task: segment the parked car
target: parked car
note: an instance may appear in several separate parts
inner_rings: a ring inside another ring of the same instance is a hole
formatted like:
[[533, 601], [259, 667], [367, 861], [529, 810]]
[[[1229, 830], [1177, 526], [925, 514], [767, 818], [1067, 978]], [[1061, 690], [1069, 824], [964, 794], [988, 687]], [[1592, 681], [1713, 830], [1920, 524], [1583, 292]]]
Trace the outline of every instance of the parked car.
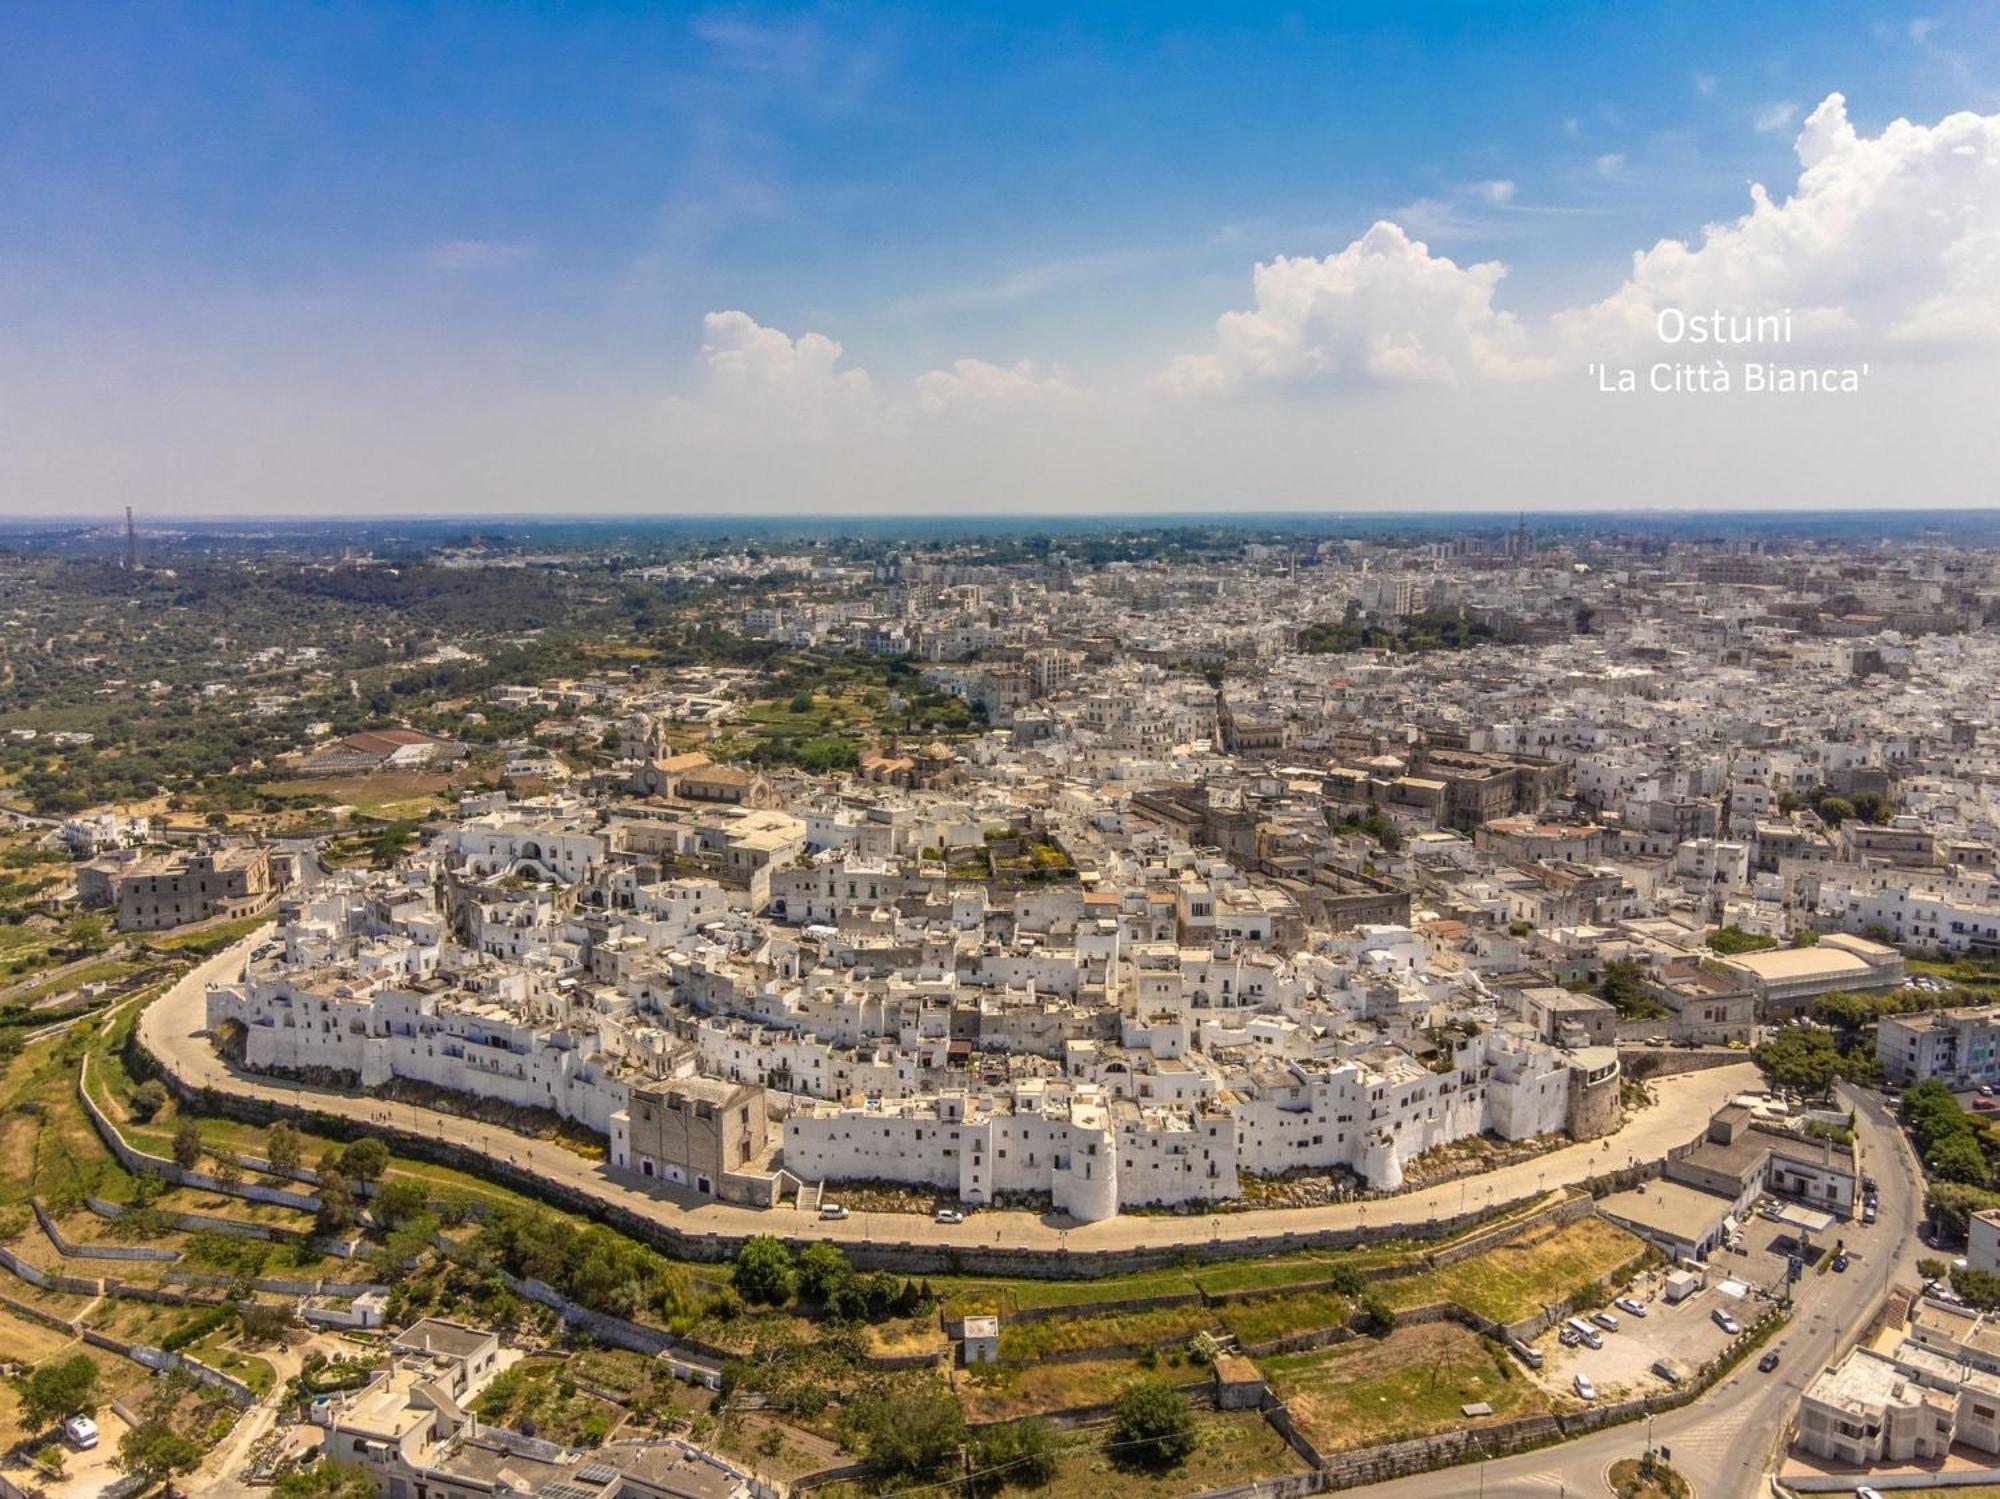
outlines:
[[1863, 1225], [1872, 1225], [1878, 1221], [1878, 1210], [1875, 1202], [1871, 1200], [1864, 1204], [1862, 1219]]
[[826, 1203], [821, 1206], [819, 1213], [820, 1218], [824, 1220], [841, 1220], [850, 1217], [849, 1209], [845, 1205], [838, 1203]]
[[1835, 1256], [1831, 1264], [1831, 1269], [1837, 1273], [1843, 1273], [1849, 1268], [1849, 1258], [1847, 1254], [1842, 1253]]
[[1647, 1306], [1642, 1302], [1631, 1296], [1623, 1296], [1616, 1299], [1614, 1305], [1634, 1317], [1643, 1318], [1649, 1315]]
[[1574, 1376], [1573, 1383], [1575, 1392], [1580, 1399], [1587, 1401], [1595, 1401], [1597, 1394], [1593, 1381], [1586, 1375], [1580, 1372]]
[[1616, 1332], [1619, 1327], [1618, 1318], [1612, 1312], [1605, 1310], [1599, 1310], [1592, 1313], [1590, 1320], [1606, 1330]]
[[963, 1212], [949, 1208], [939, 1208], [934, 1213], [934, 1222], [941, 1224], [962, 1224], [965, 1220]]
[[1855, 1489], [1855, 1499], [1883, 1499], [1881, 1492], [1869, 1486], [1864, 1485]]
[[1765, 1353], [1760, 1359], [1757, 1366], [1760, 1372], [1768, 1373], [1776, 1369], [1780, 1361], [1779, 1354], [1775, 1349]]
[[1711, 1313], [1712, 1320], [1726, 1333], [1732, 1336], [1739, 1334], [1742, 1330], [1740, 1322], [1728, 1312], [1720, 1308], [1714, 1308]]
[[1559, 1333], [1559, 1343], [1566, 1348], [1573, 1348], [1580, 1345], [1582, 1340], [1578, 1334], [1568, 1326], [1564, 1326]]
[[1652, 1364], [1652, 1372], [1671, 1385], [1678, 1387], [1688, 1379], [1688, 1370], [1678, 1362], [1669, 1358], [1663, 1358]]
[[96, 1447], [100, 1438], [97, 1425], [91, 1417], [84, 1415], [73, 1415], [63, 1422], [63, 1432], [66, 1439], [76, 1448], [86, 1450]]

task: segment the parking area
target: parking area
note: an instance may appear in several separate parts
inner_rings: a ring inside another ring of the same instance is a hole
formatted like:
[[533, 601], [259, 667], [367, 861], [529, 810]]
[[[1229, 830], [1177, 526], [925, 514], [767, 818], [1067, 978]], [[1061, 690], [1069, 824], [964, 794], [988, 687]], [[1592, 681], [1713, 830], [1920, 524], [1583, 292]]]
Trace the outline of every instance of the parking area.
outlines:
[[1722, 1355], [1733, 1338], [1711, 1316], [1721, 1308], [1746, 1327], [1762, 1313], [1761, 1291], [1773, 1290], [1785, 1270], [1784, 1233], [1776, 1225], [1760, 1222], [1745, 1232], [1745, 1255], [1721, 1254], [1708, 1267], [1706, 1285], [1676, 1304], [1664, 1299], [1666, 1271], [1649, 1272], [1635, 1280], [1625, 1294], [1645, 1308], [1643, 1317], [1615, 1305], [1606, 1309], [1619, 1325], [1615, 1331], [1599, 1328], [1603, 1347], [1563, 1347], [1559, 1329], [1552, 1329], [1535, 1343], [1545, 1360], [1537, 1379], [1554, 1393], [1571, 1395], [1574, 1376], [1580, 1372], [1592, 1381], [1601, 1400], [1652, 1393], [1669, 1387], [1652, 1368], [1661, 1359], [1670, 1359], [1692, 1375]]

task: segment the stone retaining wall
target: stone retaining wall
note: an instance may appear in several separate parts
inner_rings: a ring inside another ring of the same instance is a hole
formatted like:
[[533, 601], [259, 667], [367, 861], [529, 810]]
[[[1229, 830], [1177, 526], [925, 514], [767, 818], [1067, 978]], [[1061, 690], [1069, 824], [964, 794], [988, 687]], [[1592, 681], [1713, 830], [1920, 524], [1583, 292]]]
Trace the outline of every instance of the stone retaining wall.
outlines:
[[30, 1206], [42, 1230], [58, 1253], [66, 1258], [83, 1258], [171, 1263], [180, 1259], [179, 1253], [173, 1250], [144, 1245], [76, 1245], [68, 1241], [39, 1198], [32, 1198]]
[[[306, 1111], [305, 1121], [315, 1133], [340, 1140], [379, 1137], [398, 1154], [468, 1172], [561, 1209], [598, 1221], [676, 1258], [709, 1263], [725, 1262], [749, 1235], [694, 1232], [638, 1213], [622, 1204], [539, 1175], [532, 1168], [392, 1123], [367, 1123]], [[1191, 1246], [1167, 1245], [1125, 1249], [1043, 1250], [1002, 1244], [959, 1246], [879, 1241], [839, 1246], [857, 1268], [911, 1275], [951, 1273], [993, 1277], [1091, 1279], [1162, 1268], [1185, 1260]], [[1230, 1238], [1225, 1214], [1223, 1237], [1198, 1245], [1203, 1260], [1212, 1261], [1353, 1248], [1379, 1242], [1383, 1230], [1360, 1226]], [[136, 1031], [133, 1038], [156, 1074], [193, 1108], [260, 1126], [300, 1116], [291, 1104], [189, 1085], [142, 1046]], [[1449, 1239], [1493, 1217], [1495, 1209], [1470, 1208], [1416, 1225], [1397, 1225], [1399, 1237]], [[1584, 1185], [1594, 1196], [1632, 1184], [1630, 1174], [1621, 1171]], [[800, 1250], [819, 1239], [788, 1238], [788, 1247]]]
[[161, 1372], [181, 1371], [199, 1382], [220, 1390], [239, 1408], [248, 1408], [257, 1398], [246, 1384], [190, 1355], [154, 1348], [147, 1345], [127, 1343], [87, 1327], [80, 1335], [86, 1343], [120, 1354], [150, 1369]]
[[[184, 1169], [171, 1159], [150, 1154], [131, 1144], [92, 1098], [88, 1084], [89, 1053], [85, 1054], [79, 1066], [77, 1092], [80, 1103], [102, 1141], [127, 1172], [136, 1176], [152, 1173], [170, 1184], [236, 1196], [249, 1200], [316, 1214], [320, 1205], [318, 1197], [248, 1182], [228, 1184], [207, 1173]], [[160, 1075], [171, 1078], [163, 1069]]]

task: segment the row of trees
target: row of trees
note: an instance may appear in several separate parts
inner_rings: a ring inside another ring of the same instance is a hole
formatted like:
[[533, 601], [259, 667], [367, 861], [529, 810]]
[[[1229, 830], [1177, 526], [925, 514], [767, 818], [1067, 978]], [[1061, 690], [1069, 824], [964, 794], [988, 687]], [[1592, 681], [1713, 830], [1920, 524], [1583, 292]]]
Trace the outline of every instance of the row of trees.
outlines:
[[[1054, 1478], [1060, 1456], [1055, 1437], [1045, 1420], [1031, 1418], [988, 1429], [971, 1438], [961, 1409], [951, 1390], [934, 1376], [877, 1382], [852, 1401], [847, 1424], [852, 1443], [865, 1457], [876, 1478], [885, 1483], [930, 1483], [958, 1476], [973, 1493], [990, 1496], [1006, 1485], [1037, 1486]], [[1193, 1410], [1184, 1395], [1160, 1379], [1144, 1378], [1126, 1387], [1117, 1400], [1106, 1452], [1116, 1469], [1162, 1473], [1180, 1467], [1197, 1447], [1199, 1435]]]
[[1948, 1086], [1939, 1080], [1929, 1080], [1903, 1092], [1899, 1113], [1930, 1175], [1938, 1181], [1981, 1187], [1991, 1186], [1993, 1177], [1989, 1156], [1995, 1145], [1991, 1125], [1964, 1110]]
[[828, 1319], [840, 1323], [918, 1314], [934, 1302], [929, 1285], [880, 1271], [863, 1276], [836, 1245], [817, 1241], [795, 1255], [781, 1241], [769, 1236], [758, 1236], [744, 1242], [732, 1262], [732, 1286], [746, 1304], [782, 1306], [796, 1298], [818, 1307]]

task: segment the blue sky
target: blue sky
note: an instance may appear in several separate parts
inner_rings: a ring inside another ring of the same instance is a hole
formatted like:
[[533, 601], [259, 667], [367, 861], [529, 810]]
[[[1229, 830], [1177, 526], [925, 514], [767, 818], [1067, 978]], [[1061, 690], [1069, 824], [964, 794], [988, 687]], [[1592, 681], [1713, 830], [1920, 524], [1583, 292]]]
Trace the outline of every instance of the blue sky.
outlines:
[[[1218, 316], [1251, 306], [1253, 268], [1278, 256], [1333, 257], [1385, 219], [1455, 267], [1505, 262], [1492, 305], [1534, 326], [1618, 292], [1638, 251], [1745, 213], [1752, 181], [1791, 193], [1801, 121], [1835, 91], [1864, 142], [1892, 123], [2000, 112], [2000, 10], [1988, 5], [1472, 5], [684, 8], [652, 5], [13, 5], [0, 5], [0, 315], [15, 336], [0, 344], [0, 513], [149, 500], [165, 508], [276, 511], [298, 504], [473, 509], [758, 505], [810, 510], [826, 449], [781, 473], [728, 459], [717, 425], [650, 430], [657, 413], [703, 407], [716, 372], [705, 316], [740, 309], [760, 328], [838, 341], [840, 370], [866, 369], [874, 406], [910, 406], [900, 387], [965, 358], [1013, 369], [1119, 406], [1119, 442], [1086, 451], [1029, 429], [956, 435], [962, 461], [1006, 468], [1004, 490], [951, 485], [953, 443], [896, 425], [788, 434], [866, 453], [883, 504], [1133, 504], [1141, 491], [1105, 483], [1147, 430], [1124, 395], [1215, 340]], [[1285, 447], [1284, 424], [1338, 421], [1381, 395], [1292, 371], [1249, 412], [1213, 418], [1215, 442]], [[1170, 505], [1309, 499], [1294, 475], [1256, 470], [1233, 495], [1225, 468], [1186, 492], [1145, 489]], [[1499, 407], [1466, 413], [1461, 381], [1446, 396], [1399, 390], [1405, 421], [1512, 421]], [[899, 443], [921, 480], [881, 485]], [[551, 449], [527, 483], [525, 430]], [[1969, 469], [1942, 503], [1981, 499]], [[1459, 477], [1405, 497], [1462, 494]], [[824, 502], [855, 509], [868, 495], [839, 490]]]

